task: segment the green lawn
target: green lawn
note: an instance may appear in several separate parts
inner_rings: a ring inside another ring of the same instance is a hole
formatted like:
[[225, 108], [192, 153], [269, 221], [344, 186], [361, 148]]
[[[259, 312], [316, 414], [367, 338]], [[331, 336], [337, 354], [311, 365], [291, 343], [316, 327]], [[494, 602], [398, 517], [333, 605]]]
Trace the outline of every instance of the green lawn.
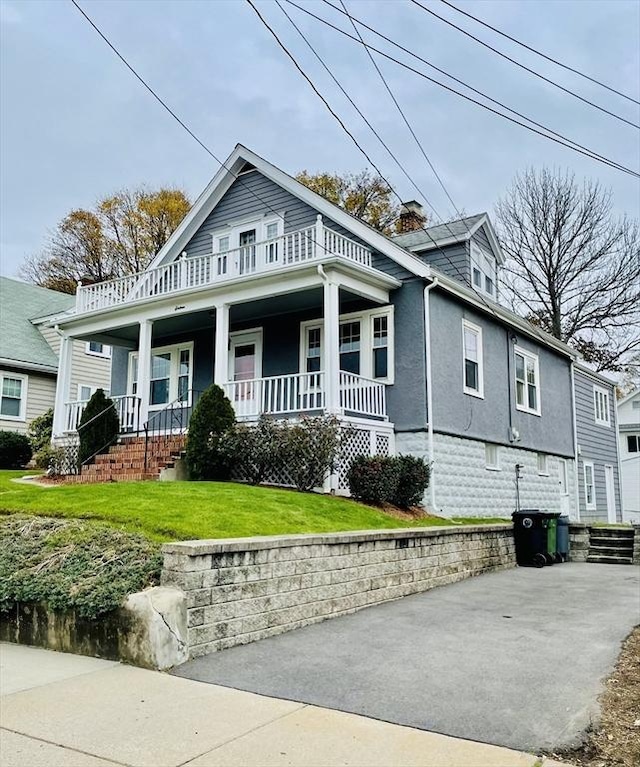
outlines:
[[[348, 499], [231, 483], [187, 482], [145, 482], [58, 486], [46, 488], [12, 482], [12, 478], [24, 476], [24, 471], [0, 471], [0, 513], [20, 512], [39, 515], [102, 520], [134, 532], [141, 532], [157, 540], [176, 540], [340, 531], [451, 524], [452, 520], [429, 517], [417, 520], [404, 520]], [[455, 520], [454, 523], [499, 521], [495, 520]]]

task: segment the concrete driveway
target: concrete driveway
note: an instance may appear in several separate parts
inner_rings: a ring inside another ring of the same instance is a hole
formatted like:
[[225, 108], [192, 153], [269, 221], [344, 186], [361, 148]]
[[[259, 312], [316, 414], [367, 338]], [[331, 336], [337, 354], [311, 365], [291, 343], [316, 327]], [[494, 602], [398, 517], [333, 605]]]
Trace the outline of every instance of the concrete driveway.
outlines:
[[633, 566], [570, 563], [540, 570], [521, 568], [489, 574], [244, 646], [237, 647], [189, 662], [173, 672], [180, 676], [344, 711], [445, 734], [535, 752], [577, 744], [598, 713], [597, 698], [619, 652], [621, 642], [640, 620], [640, 569]]

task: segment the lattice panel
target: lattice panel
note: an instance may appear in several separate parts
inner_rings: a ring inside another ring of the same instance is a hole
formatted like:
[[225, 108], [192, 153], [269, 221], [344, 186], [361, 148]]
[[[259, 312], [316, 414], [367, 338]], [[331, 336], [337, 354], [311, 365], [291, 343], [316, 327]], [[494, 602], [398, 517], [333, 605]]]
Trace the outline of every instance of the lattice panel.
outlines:
[[363, 455], [367, 456], [371, 454], [371, 439], [370, 432], [366, 430], [351, 428], [348, 433], [348, 437], [343, 441], [338, 470], [338, 490], [348, 490], [348, 486], [347, 475], [352, 461], [356, 456]]
[[390, 435], [381, 433], [376, 433], [375, 441], [376, 447], [376, 454], [382, 456], [388, 456], [390, 453]]

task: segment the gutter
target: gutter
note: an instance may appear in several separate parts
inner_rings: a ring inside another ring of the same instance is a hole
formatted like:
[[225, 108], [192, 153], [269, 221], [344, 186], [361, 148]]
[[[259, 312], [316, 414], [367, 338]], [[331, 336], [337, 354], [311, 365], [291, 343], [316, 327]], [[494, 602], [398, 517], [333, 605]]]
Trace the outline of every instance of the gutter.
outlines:
[[0, 366], [15, 368], [57, 376], [58, 368], [55, 366], [48, 366], [30, 362], [7, 358], [0, 358]]
[[425, 362], [427, 397], [427, 427], [429, 455], [431, 464], [431, 471], [429, 487], [429, 503], [433, 514], [436, 510], [435, 481], [435, 472], [434, 467], [435, 463], [434, 448], [433, 411], [432, 382], [432, 369], [430, 327], [430, 305], [429, 294], [431, 290], [439, 284], [438, 276], [434, 276], [430, 284], [424, 287], [424, 318], [425, 340]]

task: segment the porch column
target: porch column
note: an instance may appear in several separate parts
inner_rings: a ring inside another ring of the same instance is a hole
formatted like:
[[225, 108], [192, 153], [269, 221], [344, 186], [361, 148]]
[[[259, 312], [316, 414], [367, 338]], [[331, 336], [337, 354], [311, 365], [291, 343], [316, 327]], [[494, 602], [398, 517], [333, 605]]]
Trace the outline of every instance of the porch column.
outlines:
[[137, 393], [140, 400], [140, 426], [143, 426], [148, 420], [150, 397], [151, 363], [151, 354], [153, 321], [149, 320], [144, 320], [139, 323], [138, 363], [137, 380]]
[[325, 408], [328, 413], [335, 414], [341, 412], [339, 382], [339, 285], [328, 278], [324, 285], [324, 360], [325, 392]]
[[220, 387], [224, 387], [228, 380], [229, 321], [229, 304], [220, 304], [215, 306], [216, 313], [215, 344], [214, 381]]
[[66, 334], [62, 334], [59, 355], [58, 373], [56, 383], [56, 390], [54, 408], [54, 418], [52, 432], [54, 437], [62, 436], [65, 431], [66, 425], [66, 404], [69, 399], [70, 393], [71, 372], [72, 368], [73, 339]]

